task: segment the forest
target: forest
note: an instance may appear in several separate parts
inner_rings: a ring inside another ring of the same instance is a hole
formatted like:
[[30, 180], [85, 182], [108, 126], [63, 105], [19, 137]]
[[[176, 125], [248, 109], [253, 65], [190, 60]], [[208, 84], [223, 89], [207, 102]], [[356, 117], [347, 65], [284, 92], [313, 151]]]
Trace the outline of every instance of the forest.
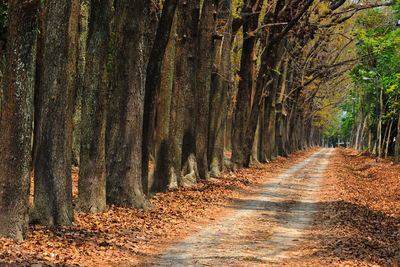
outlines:
[[[103, 213], [110, 207], [131, 207], [144, 210], [152, 206], [149, 200], [154, 194], [219, 178], [225, 173], [286, 157], [297, 151], [319, 146], [347, 146], [359, 151], [368, 150], [379, 158], [393, 157], [395, 163], [399, 162], [400, 118], [400, 2], [392, 0], [142, 0], [12, 0], [0, 2], [0, 100], [0, 236], [21, 241], [28, 237], [29, 225], [73, 226], [76, 213]], [[73, 173], [79, 172], [77, 198], [73, 197]]]

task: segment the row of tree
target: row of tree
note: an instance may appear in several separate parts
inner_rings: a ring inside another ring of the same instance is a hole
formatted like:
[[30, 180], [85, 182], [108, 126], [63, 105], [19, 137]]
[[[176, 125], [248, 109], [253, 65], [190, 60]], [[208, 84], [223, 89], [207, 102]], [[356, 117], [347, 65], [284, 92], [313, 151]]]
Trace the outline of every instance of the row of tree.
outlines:
[[[152, 1], [144, 0], [96, 0], [88, 1], [68, 0], [11, 0], [3, 5], [7, 11], [7, 30], [3, 84], [1, 96], [0, 147], [0, 236], [22, 239], [26, 236], [28, 222], [52, 225], [70, 225], [74, 218], [71, 172], [73, 142], [79, 144], [79, 197], [75, 208], [85, 212], [102, 212], [108, 204], [143, 208], [147, 206], [145, 195], [183, 185], [189, 185], [212, 176], [217, 177], [227, 168], [248, 167], [251, 162], [266, 162], [279, 155], [285, 156], [294, 151], [319, 144], [321, 140], [321, 111], [330, 106], [335, 106], [337, 102], [326, 103], [341, 86], [342, 77], [353, 60], [345, 60], [346, 42], [332, 43], [340, 34], [340, 27], [358, 11], [390, 3], [361, 4], [347, 3], [343, 0], [327, 3], [314, 0], [198, 0], [194, 1], [178, 0]], [[34, 171], [34, 205], [28, 210], [30, 175]], [[224, 149], [233, 149], [230, 161], [224, 154]]]
[[379, 157], [393, 155], [395, 164], [399, 159], [399, 149], [400, 131], [399, 109], [400, 55], [400, 31], [398, 21], [400, 7], [397, 2], [394, 6], [368, 11], [357, 19], [356, 28], [353, 32], [353, 37], [356, 41], [355, 50], [359, 60], [352, 70], [351, 75], [353, 86], [349, 87], [349, 97], [342, 108], [350, 115], [342, 121], [342, 138], [347, 139], [352, 147], [357, 150], [368, 149]]
[[356, 100], [357, 106], [355, 110], [353, 125], [354, 125], [352, 140], [353, 145], [357, 150], [366, 147], [375, 153], [380, 157], [384, 156], [387, 157], [390, 150], [395, 157], [395, 163], [397, 163], [399, 158], [399, 153], [398, 140], [400, 140], [399, 99], [400, 70], [399, 66], [400, 60], [400, 31], [398, 28], [397, 22], [400, 17], [396, 11], [399, 8], [397, 4], [394, 9], [384, 10], [379, 10], [370, 12], [368, 17], [364, 17], [359, 23], [364, 27], [357, 34], [358, 41], [357, 50], [359, 55], [362, 59], [352, 72], [354, 81], [358, 85], [353, 92], [353, 96]]

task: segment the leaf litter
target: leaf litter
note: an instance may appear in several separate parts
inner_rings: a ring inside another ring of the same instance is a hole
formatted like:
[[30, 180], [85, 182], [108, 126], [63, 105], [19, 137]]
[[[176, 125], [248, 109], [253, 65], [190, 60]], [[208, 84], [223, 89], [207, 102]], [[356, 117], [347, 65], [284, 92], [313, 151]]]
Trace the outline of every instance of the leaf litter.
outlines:
[[302, 243], [300, 247], [296, 249], [292, 258], [287, 260], [281, 265], [294, 266], [391, 266], [400, 251], [400, 166], [394, 166], [391, 161], [382, 159], [377, 163], [374, 157], [367, 152], [360, 153], [349, 149], [340, 148], [335, 150], [331, 157], [329, 166], [325, 174], [324, 185], [319, 197], [319, 210], [314, 216], [313, 228], [306, 232], [307, 241]]
[[[254, 166], [248, 169], [240, 169], [233, 173], [223, 174], [221, 178], [208, 180], [194, 186], [176, 189], [166, 193], [157, 193], [150, 198], [151, 207], [146, 210], [124, 207], [108, 206], [106, 211], [98, 214], [82, 213], [76, 213], [74, 225], [69, 227], [60, 226], [54, 227], [35, 225], [30, 226], [28, 237], [25, 241], [19, 242], [4, 238], [0, 239], [0, 265], [7, 264], [22, 266], [30, 266], [35, 263], [44, 266], [122, 266], [141, 264], [152, 261], [168, 245], [182, 239], [195, 230], [229, 212], [226, 207], [233, 200], [259, 189], [259, 185], [316, 152], [320, 148], [314, 148], [306, 151], [299, 151], [291, 154], [289, 158], [280, 157], [271, 163]], [[73, 174], [73, 196], [76, 201], [77, 193], [78, 169], [74, 169]]]

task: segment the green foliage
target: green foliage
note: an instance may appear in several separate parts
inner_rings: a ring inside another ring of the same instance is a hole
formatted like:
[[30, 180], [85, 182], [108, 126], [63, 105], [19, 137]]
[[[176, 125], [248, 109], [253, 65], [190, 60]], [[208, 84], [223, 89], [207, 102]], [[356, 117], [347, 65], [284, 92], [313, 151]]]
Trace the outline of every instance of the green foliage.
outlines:
[[[356, 23], [356, 29], [353, 35], [356, 40], [356, 54], [359, 60], [351, 72], [352, 81], [356, 85], [358, 93], [355, 103], [355, 113], [372, 118], [376, 118], [376, 103], [380, 96], [375, 94], [377, 86], [382, 92], [382, 117], [383, 123], [388, 123], [398, 111], [400, 107], [400, 29], [397, 25], [397, 22], [400, 17], [400, 1], [396, 0], [394, 7], [374, 9], [367, 11], [359, 17]], [[369, 125], [375, 133], [377, 126], [374, 119], [371, 119]], [[347, 109], [349, 118], [354, 118], [357, 114], [352, 114], [352, 110]], [[348, 126], [350, 119], [347, 119], [342, 122], [342, 128]], [[356, 97], [353, 92], [352, 97]]]
[[354, 87], [348, 88], [348, 96], [336, 112], [333, 119], [324, 132], [325, 137], [339, 136], [350, 140], [353, 129], [353, 122], [358, 120], [360, 116], [369, 118], [367, 127], [376, 132], [376, 104], [379, 99], [380, 95], [376, 96], [376, 90], [377, 86], [382, 92], [382, 112], [381, 116], [383, 124], [388, 123], [393, 117], [397, 115], [400, 108], [400, 29], [397, 25], [400, 15], [400, 0], [396, 0], [394, 6], [367, 10], [360, 15], [355, 22], [353, 33], [353, 37], [356, 42], [356, 47], [350, 52], [357, 56], [358, 62], [353, 68], [350, 74]]

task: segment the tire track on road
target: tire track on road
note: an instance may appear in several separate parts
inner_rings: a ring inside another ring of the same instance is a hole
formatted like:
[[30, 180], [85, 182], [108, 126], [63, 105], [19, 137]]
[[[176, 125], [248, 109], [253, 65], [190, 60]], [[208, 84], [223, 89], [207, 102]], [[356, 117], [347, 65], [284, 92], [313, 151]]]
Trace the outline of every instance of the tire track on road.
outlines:
[[157, 266], [172, 266], [253, 265], [278, 264], [280, 259], [294, 255], [291, 251], [302, 239], [302, 234], [309, 225], [312, 219], [312, 215], [316, 210], [316, 195], [320, 190], [323, 174], [328, 164], [329, 157], [333, 149], [326, 148], [319, 151], [300, 163], [296, 164], [286, 171], [270, 180], [250, 199], [238, 201], [232, 206], [233, 212], [227, 216], [220, 219], [182, 241], [167, 249], [159, 259]]

